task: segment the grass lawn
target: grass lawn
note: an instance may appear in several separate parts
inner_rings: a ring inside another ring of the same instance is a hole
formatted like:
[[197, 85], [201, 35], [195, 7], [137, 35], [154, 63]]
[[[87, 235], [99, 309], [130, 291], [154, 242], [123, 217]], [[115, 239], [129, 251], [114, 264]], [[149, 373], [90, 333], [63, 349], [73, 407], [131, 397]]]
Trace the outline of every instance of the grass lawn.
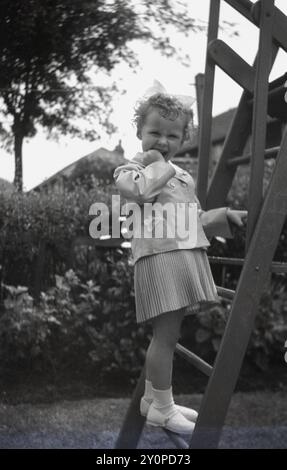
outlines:
[[[128, 406], [133, 387], [127, 386], [120, 387], [124, 382], [119, 378], [100, 386], [96, 377], [85, 380], [79, 376], [50, 381], [46, 377], [24, 376], [11, 376], [2, 381], [0, 393], [0, 449], [38, 448], [43, 449], [77, 448], [84, 449], [112, 449], [114, 445]], [[286, 403], [287, 381], [287, 366], [273, 367], [267, 372], [242, 373], [230, 406], [220, 444], [220, 448], [287, 448], [287, 408]], [[206, 381], [195, 380], [195, 375], [190, 374], [188, 382], [183, 382], [180, 367], [175, 372], [175, 394], [176, 402], [199, 410], [202, 394]], [[141, 448], [165, 449], [174, 447], [162, 430], [145, 427], [139, 446]], [[196, 385], [198, 393], [193, 393]]]
[[[79, 448], [84, 449], [112, 449], [114, 445], [129, 402], [127, 398], [94, 398], [96, 399], [66, 400], [50, 403], [8, 405], [0, 403], [0, 449], [6, 449], [36, 448], [47, 449]], [[278, 392], [255, 392], [245, 393], [239, 392], [234, 394], [227, 418], [220, 445], [221, 448], [287, 448], [287, 421], [286, 390]], [[162, 430], [145, 427], [140, 443], [139, 448], [147, 448], [162, 449], [174, 447]], [[201, 394], [181, 395], [176, 396], [176, 402], [199, 410]]]

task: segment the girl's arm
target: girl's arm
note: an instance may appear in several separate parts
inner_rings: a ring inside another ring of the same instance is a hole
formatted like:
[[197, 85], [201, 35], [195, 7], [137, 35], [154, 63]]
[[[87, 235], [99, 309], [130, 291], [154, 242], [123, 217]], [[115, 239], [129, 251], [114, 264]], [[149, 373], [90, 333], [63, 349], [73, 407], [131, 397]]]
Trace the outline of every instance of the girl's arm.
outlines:
[[[159, 152], [154, 153], [153, 156], [148, 152], [146, 152], [146, 158], [144, 158], [144, 154], [137, 154], [136, 158], [126, 165], [122, 165], [114, 170], [114, 177], [116, 185], [121, 195], [125, 198], [141, 204], [147, 202], [153, 202], [156, 197], [169, 180], [175, 175], [176, 171], [171, 165], [166, 162]], [[148, 162], [147, 166], [144, 166], [145, 162]], [[149, 162], [153, 160], [157, 160], [150, 163]], [[161, 159], [157, 154], [161, 155]]]
[[233, 210], [229, 208], [227, 210], [227, 216], [230, 222], [238, 226], [243, 226], [246, 221], [247, 221], [248, 211], [244, 210]]
[[203, 211], [200, 217], [204, 231], [207, 237], [207, 238], [211, 238], [215, 236], [219, 236], [225, 238], [233, 238], [233, 232], [231, 224], [229, 223], [229, 219], [227, 215], [228, 207], [221, 207], [223, 208], [218, 208], [207, 211]]
[[211, 238], [214, 236], [220, 236], [224, 238], [233, 238], [233, 225], [243, 226], [247, 218], [248, 212], [245, 210], [233, 210], [227, 207], [218, 208], [207, 211], [202, 211], [200, 203], [196, 196], [196, 201], [198, 205], [199, 215], [203, 227], [207, 238]]

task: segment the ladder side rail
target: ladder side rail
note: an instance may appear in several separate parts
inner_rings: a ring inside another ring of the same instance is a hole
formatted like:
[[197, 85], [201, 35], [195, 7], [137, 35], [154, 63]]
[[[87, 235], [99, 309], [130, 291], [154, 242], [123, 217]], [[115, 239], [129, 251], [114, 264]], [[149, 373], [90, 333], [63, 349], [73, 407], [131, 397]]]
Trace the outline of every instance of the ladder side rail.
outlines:
[[188, 449], [189, 447], [189, 443], [182, 437], [180, 435], [168, 430], [164, 428], [163, 429], [163, 430], [169, 438], [175, 445], [177, 448], [182, 449]]
[[273, 258], [287, 214], [287, 187], [286, 183], [287, 167], [287, 131], [285, 131], [282, 144], [270, 182], [248, 251], [245, 263], [242, 269], [230, 314], [220, 347], [207, 388], [202, 401], [196, 426], [190, 444], [191, 448], [217, 448], [228, 408], [238, 377], [252, 331], [259, 303], [265, 287], [265, 283], [268, 277]]
[[203, 97], [204, 89], [204, 74], [202, 73], [198, 73], [195, 78], [196, 91], [197, 105], [198, 126], [198, 131], [199, 131], [202, 120], [201, 114], [202, 110]]
[[255, 89], [254, 93], [253, 108], [251, 157], [251, 172], [249, 181], [248, 210], [248, 214], [246, 238], [246, 252], [262, 205], [263, 197], [264, 156], [266, 144], [267, 118], [268, 97], [269, 83], [269, 76], [272, 66], [272, 36], [274, 13], [274, 0], [262, 0], [261, 7], [260, 32], [258, 56], [256, 67]]
[[131, 399], [130, 404], [123, 423], [114, 448], [117, 449], [131, 449], [136, 448], [142, 433], [145, 422], [145, 418], [140, 415], [140, 401], [142, 396], [144, 395], [146, 366], [144, 366]]
[[[222, 152], [214, 171], [211, 180], [208, 190], [207, 199], [207, 210], [210, 209], [223, 206], [226, 202], [226, 199], [234, 178], [236, 171], [236, 166], [228, 167], [227, 165], [228, 159], [242, 155], [248, 138], [251, 132], [252, 124], [252, 115], [250, 105], [250, 99], [252, 95], [244, 89], [241, 97], [223, 146]], [[278, 50], [278, 45], [272, 42], [272, 58], [271, 63], [274, 63]], [[253, 70], [256, 71], [257, 56], [253, 65]]]
[[[287, 37], [286, 33], [287, 27], [287, 18], [285, 14], [281, 10], [274, 6], [274, 16], [273, 31], [273, 35], [274, 39], [283, 50], [287, 53]], [[258, 26], [260, 22], [260, 15], [262, 0], [260, 0], [253, 4], [251, 11], [252, 19], [254, 24]]]
[[[215, 68], [214, 62], [209, 56], [207, 48], [204, 79], [204, 89], [201, 113], [201, 119], [199, 127], [199, 143], [198, 164], [197, 187], [197, 195], [203, 209], [206, 207], [206, 200], [208, 181], [209, 160], [211, 144], [212, 120], [212, 109], [214, 88]], [[207, 44], [217, 38], [219, 25], [220, 4], [220, 0], [210, 0], [209, 22]]]
[[250, 95], [247, 91], [244, 91], [241, 97], [239, 104], [231, 122], [227, 135], [225, 139], [220, 157], [213, 172], [208, 190], [206, 208], [206, 210], [222, 206], [226, 203], [226, 199], [234, 178], [236, 171], [236, 167], [227, 167], [226, 164], [229, 158], [235, 157], [242, 154], [251, 131], [251, 116], [250, 107], [248, 103]]
[[[259, 13], [261, 1], [254, 3], [249, 0], [225, 0], [225, 2], [235, 9], [251, 22], [257, 26], [259, 25], [259, 21], [260, 17]], [[287, 52], [287, 38], [286, 34], [287, 24], [287, 19], [285, 14], [279, 9], [276, 6], [274, 9], [274, 21], [273, 36], [275, 41]]]

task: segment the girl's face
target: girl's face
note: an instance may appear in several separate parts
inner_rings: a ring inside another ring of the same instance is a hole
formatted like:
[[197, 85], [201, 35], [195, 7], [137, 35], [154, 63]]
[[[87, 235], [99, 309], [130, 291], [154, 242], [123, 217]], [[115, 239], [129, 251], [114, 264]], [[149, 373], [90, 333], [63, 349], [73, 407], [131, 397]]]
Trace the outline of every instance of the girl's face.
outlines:
[[182, 145], [184, 134], [184, 119], [180, 116], [173, 120], [163, 117], [155, 107], [147, 114], [145, 121], [139, 134], [139, 136], [142, 141], [142, 148], [144, 152], [152, 149], [157, 150], [161, 153], [166, 161], [170, 159], [178, 152]]

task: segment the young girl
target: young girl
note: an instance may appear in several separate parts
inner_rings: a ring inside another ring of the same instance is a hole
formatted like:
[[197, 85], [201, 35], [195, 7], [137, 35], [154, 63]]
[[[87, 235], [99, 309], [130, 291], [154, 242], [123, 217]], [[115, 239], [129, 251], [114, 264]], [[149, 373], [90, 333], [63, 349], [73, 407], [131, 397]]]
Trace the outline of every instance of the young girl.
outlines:
[[[156, 426], [161, 426], [174, 432], [190, 434], [193, 430], [197, 414], [194, 410], [179, 406], [174, 403], [172, 392], [172, 366], [175, 347], [179, 338], [181, 324], [185, 315], [195, 310], [200, 304], [208, 302], [219, 303], [219, 300], [206, 253], [207, 248], [210, 244], [207, 238], [215, 235], [232, 238], [229, 221], [241, 226], [248, 212], [231, 210], [225, 207], [208, 211], [202, 211], [195, 193], [195, 185], [192, 177], [170, 161], [180, 149], [188, 133], [188, 126], [192, 117], [192, 111], [184, 106], [178, 99], [163, 93], [157, 93], [142, 101], [135, 111], [135, 122], [137, 129], [137, 137], [141, 140], [143, 152], [139, 153], [128, 163], [117, 168], [113, 175], [121, 196], [128, 200], [138, 204], [142, 211], [140, 220], [141, 236], [132, 238], [132, 249], [134, 261], [134, 282], [137, 322], [152, 321], [153, 337], [146, 354], [146, 372], [145, 393], [141, 400], [140, 411], [147, 419], [147, 423]], [[144, 204], [155, 202], [162, 204], [169, 203], [197, 204], [197, 222], [194, 226], [195, 233], [183, 241], [177, 233], [172, 237], [145, 237], [144, 232], [145, 223], [144, 214]]]

